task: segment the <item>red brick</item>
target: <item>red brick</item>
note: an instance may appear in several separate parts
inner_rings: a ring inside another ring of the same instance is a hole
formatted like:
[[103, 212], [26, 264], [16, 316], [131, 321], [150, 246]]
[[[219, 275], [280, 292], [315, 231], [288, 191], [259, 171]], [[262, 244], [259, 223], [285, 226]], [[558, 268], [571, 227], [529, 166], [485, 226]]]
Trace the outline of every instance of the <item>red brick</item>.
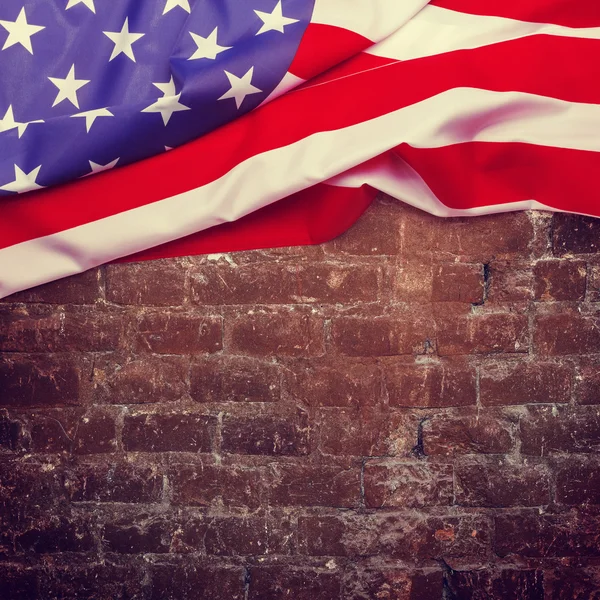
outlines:
[[220, 356], [198, 360], [192, 364], [190, 380], [190, 392], [192, 399], [198, 402], [275, 402], [279, 400], [281, 395], [281, 374], [279, 366], [266, 361], [252, 358], [228, 356]]
[[532, 265], [530, 261], [512, 260], [507, 261], [499, 260], [493, 260], [489, 265], [488, 293], [487, 294], [486, 303], [500, 304], [526, 302], [534, 299], [534, 278]]
[[4, 406], [24, 408], [39, 406], [47, 407], [65, 405], [77, 405], [84, 402], [80, 393], [81, 383], [85, 372], [89, 367], [88, 361], [76, 357], [43, 355], [31, 356], [0, 354], [0, 405]]
[[115, 451], [117, 446], [116, 441], [116, 428], [115, 417], [110, 414], [102, 413], [97, 412], [82, 417], [78, 423], [76, 431], [74, 435], [73, 451], [78, 454], [110, 453]]
[[161, 516], [142, 512], [137, 514], [132, 518], [125, 518], [104, 524], [101, 530], [101, 540], [105, 552], [113, 552], [125, 554], [165, 553], [170, 551], [172, 541], [177, 527], [177, 523]]
[[577, 378], [577, 383], [575, 397], [580, 404], [600, 404], [600, 361], [593, 359], [584, 359], [580, 360], [579, 374]]
[[39, 587], [39, 571], [31, 568], [26, 568], [21, 565], [0, 565], [0, 580], [2, 583], [2, 591], [6, 600], [15, 600], [41, 598], [42, 597]]
[[341, 588], [341, 574], [337, 572], [330, 572], [325, 569], [321, 570], [316, 570], [308, 568], [298, 569], [277, 565], [279, 566], [262, 566], [252, 567], [250, 571], [250, 583], [248, 600], [279, 600], [292, 597], [296, 600], [331, 600], [340, 598]]
[[539, 558], [577, 556], [600, 556], [600, 517], [596, 515], [586, 515], [576, 511], [559, 514], [541, 514], [537, 510], [514, 514], [497, 514], [495, 520], [495, 535], [494, 550], [501, 558], [511, 555]]
[[369, 265], [305, 264], [297, 264], [267, 262], [242, 265], [205, 265], [192, 274], [192, 297], [194, 302], [203, 305], [273, 304], [320, 303], [328, 304], [337, 303], [372, 302], [377, 300], [381, 268]]
[[529, 464], [514, 465], [504, 459], [491, 459], [484, 462], [476, 463], [465, 463], [455, 465], [456, 488], [456, 503], [465, 506], [494, 507], [527, 506], [534, 506], [545, 505], [549, 503], [549, 484], [548, 473], [543, 465]]
[[463, 364], [455, 364], [387, 365], [384, 370], [386, 386], [389, 396], [389, 405], [394, 406], [428, 408], [472, 405], [476, 403], [476, 376], [475, 369]]
[[82, 416], [81, 411], [75, 412], [68, 410], [60, 410], [49, 413], [31, 413], [29, 420], [30, 433], [32, 450], [39, 453], [46, 453], [71, 452], [74, 439], [77, 433], [79, 422]]
[[535, 323], [534, 346], [536, 352], [542, 355], [554, 355], [587, 354], [600, 352], [600, 313], [596, 314], [584, 315], [574, 310], [565, 310], [556, 314], [542, 314], [536, 317]]
[[160, 354], [183, 354], [212, 353], [222, 350], [222, 318], [218, 316], [205, 316], [185, 313], [163, 312], [145, 312], [138, 317], [133, 345], [135, 351], [140, 353], [149, 352]]
[[586, 453], [597, 452], [600, 448], [600, 415], [596, 407], [548, 406], [528, 407], [526, 414], [520, 418], [521, 454], [541, 456], [558, 452]]
[[468, 600], [541, 600], [545, 599], [543, 587], [543, 575], [541, 571], [529, 570], [504, 569], [497, 571], [480, 570], [466, 571], [452, 571], [448, 577], [448, 587], [453, 598]]
[[169, 476], [169, 484], [172, 490], [173, 504], [180, 505], [209, 507], [214, 506], [235, 507], [257, 509], [262, 503], [265, 497], [265, 489], [267, 484], [264, 469], [236, 465], [230, 466], [198, 465], [184, 465], [172, 464]]
[[430, 600], [443, 597], [443, 574], [441, 570], [426, 573], [406, 571], [392, 566], [370, 567], [364, 568], [358, 568], [352, 571], [350, 575], [346, 577], [344, 590], [342, 596], [343, 600], [364, 600], [372, 598], [395, 600]]
[[396, 507], [401, 508], [451, 505], [453, 500], [453, 470], [451, 465], [427, 465], [395, 463], [390, 461], [370, 461], [365, 464], [364, 479], [364, 485], [365, 503], [368, 508]]
[[119, 355], [105, 355], [97, 358], [94, 365], [94, 388], [96, 401], [112, 404], [139, 404], [161, 402], [170, 402], [178, 400], [187, 392], [187, 381], [189, 368], [187, 360], [182, 357], [160, 356], [146, 356], [142, 358], [135, 358]]
[[556, 476], [556, 499], [558, 503], [575, 506], [591, 504], [600, 505], [600, 463], [592, 457], [571, 456], [557, 459], [555, 468]]
[[20, 524], [26, 531], [15, 536], [15, 545], [18, 552], [24, 552], [30, 554], [41, 554], [63, 552], [88, 552], [95, 549], [95, 542], [89, 523], [82, 519], [70, 520], [64, 516], [58, 517], [51, 518], [46, 517], [35, 520], [29, 520], [25, 523]]
[[173, 261], [148, 261], [140, 263], [119, 264], [107, 265], [106, 270], [106, 297], [109, 302], [128, 305], [141, 305], [178, 306], [182, 304], [185, 298], [185, 287], [186, 271], [181, 265]]
[[351, 356], [379, 356], [425, 354], [430, 346], [430, 340], [434, 338], [434, 326], [432, 321], [422, 315], [415, 315], [408, 314], [394, 317], [387, 316], [377, 317], [337, 317], [332, 320], [332, 341], [335, 349], [343, 354]]
[[448, 318], [437, 318], [437, 344], [438, 354], [443, 356], [450, 355], [512, 353], [528, 352], [528, 321], [526, 315], [487, 313], [480, 313], [471, 315], [461, 315]]
[[297, 415], [276, 417], [250, 414], [246, 416], [240, 416], [224, 415], [222, 429], [222, 452], [235, 454], [301, 456], [310, 453], [308, 415], [299, 411]]
[[13, 452], [17, 450], [21, 443], [22, 433], [22, 426], [20, 422], [11, 418], [8, 414], [3, 414], [0, 411], [0, 452], [4, 450]]
[[507, 363], [486, 364], [481, 367], [480, 378], [480, 392], [482, 404], [492, 406], [537, 403], [566, 403], [570, 401], [573, 382], [572, 366], [539, 362], [527, 363], [529, 362]]
[[497, 413], [481, 412], [477, 411], [455, 416], [439, 414], [434, 415], [423, 424], [423, 450], [426, 456], [453, 456], [469, 454], [505, 454], [512, 451], [514, 444], [512, 432], [513, 427], [508, 419]]
[[579, 261], [551, 260], [553, 261], [540, 261], [535, 266], [535, 299], [543, 301], [569, 301], [584, 300], [586, 289], [587, 268], [585, 262]]
[[79, 463], [66, 471], [65, 487], [72, 502], [90, 501], [101, 502], [115, 502], [136, 503], [159, 502], [162, 496], [163, 478], [158, 472], [156, 467], [148, 467], [125, 462], [105, 462], [101, 464], [90, 464]]
[[211, 452], [216, 429], [216, 418], [202, 415], [172, 413], [174, 414], [146, 414], [125, 417], [123, 429], [123, 446], [126, 451], [135, 452]]
[[553, 215], [552, 244], [553, 251], [556, 256], [563, 256], [569, 254], [580, 254], [595, 253], [600, 251], [600, 225], [598, 219], [575, 214], [557, 213]]
[[320, 449], [325, 454], [356, 456], [409, 456], [417, 443], [417, 423], [414, 417], [405, 413], [392, 412], [376, 408], [365, 407], [358, 409], [351, 408], [329, 409], [321, 409], [319, 413], [320, 431]]
[[231, 353], [246, 354], [250, 356], [315, 356], [324, 354], [324, 319], [303, 312], [290, 310], [283, 310], [274, 312], [264, 312], [250, 311], [245, 314], [240, 313], [226, 317], [225, 322], [225, 342], [227, 350]]
[[100, 299], [100, 274], [98, 269], [92, 269], [80, 274], [72, 276], [39, 286], [11, 295], [0, 302], [42, 303], [57, 304], [91, 304]]
[[335, 464], [316, 464], [304, 463], [280, 464], [273, 467], [274, 479], [269, 488], [269, 496], [270, 504], [276, 506], [325, 506], [347, 508], [358, 506], [360, 499], [360, 465], [357, 461]]
[[600, 600], [600, 573], [596, 570], [586, 570], [578, 566], [574, 568], [565, 567], [549, 570], [545, 572], [544, 577], [545, 598], [555, 600]]

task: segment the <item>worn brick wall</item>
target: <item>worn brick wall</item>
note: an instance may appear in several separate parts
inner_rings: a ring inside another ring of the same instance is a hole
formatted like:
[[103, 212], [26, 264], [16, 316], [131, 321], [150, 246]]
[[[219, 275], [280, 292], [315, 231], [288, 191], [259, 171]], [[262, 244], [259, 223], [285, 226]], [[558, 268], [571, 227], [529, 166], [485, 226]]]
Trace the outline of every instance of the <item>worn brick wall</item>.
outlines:
[[9, 298], [0, 304], [0, 599], [22, 599], [325, 600], [600, 599], [600, 221], [564, 215], [516, 213], [473, 219], [440, 220], [382, 198], [347, 235], [322, 246], [110, 266]]

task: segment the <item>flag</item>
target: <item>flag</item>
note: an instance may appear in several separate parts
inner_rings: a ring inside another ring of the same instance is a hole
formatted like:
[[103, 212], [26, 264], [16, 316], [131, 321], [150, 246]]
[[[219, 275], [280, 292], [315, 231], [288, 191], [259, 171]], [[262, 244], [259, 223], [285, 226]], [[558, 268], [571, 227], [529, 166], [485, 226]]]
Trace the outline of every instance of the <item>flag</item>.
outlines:
[[196, 252], [317, 242], [339, 233], [362, 213], [377, 189], [439, 216], [458, 216], [534, 208], [600, 216], [595, 181], [600, 141], [599, 71], [600, 5], [593, 0], [403, 0], [148, 0], [142, 4], [133, 0], [9, 0], [0, 6], [0, 160], [0, 297], [127, 256], [154, 257]]

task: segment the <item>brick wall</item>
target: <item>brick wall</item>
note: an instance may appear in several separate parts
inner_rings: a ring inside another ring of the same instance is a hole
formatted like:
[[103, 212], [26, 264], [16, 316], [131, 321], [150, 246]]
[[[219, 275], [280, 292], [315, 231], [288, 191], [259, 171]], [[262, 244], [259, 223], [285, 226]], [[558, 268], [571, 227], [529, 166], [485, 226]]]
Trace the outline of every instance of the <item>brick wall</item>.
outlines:
[[439, 220], [391, 201], [379, 200], [352, 230], [334, 242], [320, 246], [110, 266], [17, 295], [0, 304], [0, 599], [28, 598], [294, 600], [600, 599], [600, 221], [564, 215], [515, 213], [474, 219]]

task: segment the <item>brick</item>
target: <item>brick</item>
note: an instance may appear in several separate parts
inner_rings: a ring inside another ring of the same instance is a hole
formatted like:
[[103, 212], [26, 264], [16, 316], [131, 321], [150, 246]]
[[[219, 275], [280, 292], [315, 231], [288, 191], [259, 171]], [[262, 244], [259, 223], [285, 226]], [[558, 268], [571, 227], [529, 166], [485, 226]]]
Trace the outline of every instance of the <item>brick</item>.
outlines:
[[480, 394], [482, 404], [490, 406], [528, 404], [533, 403], [566, 403], [570, 402], [573, 383], [573, 374], [571, 366], [551, 363], [537, 362], [530, 363], [526, 362], [507, 363], [490, 363], [482, 365], [480, 372]]
[[575, 255], [600, 252], [600, 225], [597, 219], [575, 214], [558, 213], [553, 216], [552, 239], [552, 245], [553, 251], [556, 256]]
[[199, 506], [205, 507], [216, 506], [256, 509], [260, 506], [265, 496], [265, 488], [267, 484], [264, 471], [259, 468], [245, 467], [240, 465], [226, 466], [200, 465], [183, 465], [173, 464], [169, 473], [169, 482], [172, 492], [172, 501], [174, 505]]
[[240, 566], [216, 566], [197, 564], [196, 562], [189, 564], [179, 563], [175, 565], [153, 565], [151, 569], [150, 600], [244, 600], [244, 569]]
[[320, 442], [319, 447], [324, 454], [356, 456], [409, 456], [417, 443], [417, 423], [413, 417], [405, 413], [393, 412], [376, 408], [364, 407], [358, 410], [353, 408], [327, 409], [320, 409], [319, 414]]
[[372, 598], [377, 598], [399, 600], [430, 600], [434, 598], [442, 598], [444, 591], [443, 574], [442, 570], [427, 573], [406, 571], [398, 568], [384, 566], [380, 568], [375, 567], [359, 568], [354, 569], [345, 579], [342, 597], [346, 600], [366, 600]]
[[0, 565], [0, 581], [2, 585], [3, 600], [20, 600], [40, 598], [38, 571], [30, 568], [25, 568], [22, 566]]
[[242, 265], [208, 265], [201, 267], [192, 274], [191, 281], [193, 302], [203, 305], [275, 304], [316, 303], [330, 304], [340, 303], [373, 302], [377, 300], [381, 267], [360, 264], [350, 266], [325, 263], [318, 264], [276, 263], [271, 262]]
[[78, 423], [74, 436], [73, 451], [78, 454], [110, 453], [115, 451], [117, 447], [116, 436], [116, 428], [115, 417], [110, 414], [96, 412], [89, 415], [84, 415]]
[[596, 505], [600, 504], [600, 464], [591, 457], [570, 456], [557, 460], [555, 468], [556, 486], [556, 499], [558, 503], [568, 505], [577, 506], [591, 504]]
[[470, 315], [466, 314], [448, 318], [437, 318], [437, 345], [438, 353], [442, 356], [473, 354], [523, 353], [528, 351], [528, 321], [526, 315], [511, 314], [482, 313]]
[[600, 448], [600, 415], [596, 407], [548, 406], [528, 407], [527, 412], [520, 418], [521, 453], [527, 455], [534, 455], [541, 456], [557, 452], [588, 453], [597, 452]]
[[453, 470], [451, 465], [425, 465], [396, 463], [389, 461], [370, 461], [365, 464], [364, 477], [364, 485], [365, 503], [367, 508], [444, 506], [452, 504], [453, 498]]
[[186, 271], [181, 265], [174, 261], [160, 260], [138, 263], [106, 265], [106, 299], [110, 302], [128, 305], [141, 305], [178, 306], [184, 303]]
[[533, 268], [531, 262], [515, 259], [517, 260], [492, 260], [489, 266], [488, 291], [486, 300], [486, 304], [501, 304], [527, 302], [534, 299], [534, 281]]
[[32, 415], [30, 426], [31, 445], [34, 452], [43, 453], [58, 453], [63, 452], [67, 453], [71, 451], [73, 439], [77, 430], [78, 418], [68, 413], [63, 412], [50, 415]]
[[580, 361], [579, 374], [577, 378], [577, 382], [575, 396], [577, 400], [580, 404], [600, 404], [600, 363], [594, 359], [589, 359], [582, 358]]
[[92, 269], [83, 273], [55, 281], [14, 294], [0, 301], [7, 303], [13, 302], [26, 303], [71, 304], [93, 304], [101, 298], [100, 285], [100, 278], [99, 269]]
[[600, 264], [596, 264], [589, 265], [589, 275], [587, 284], [588, 290], [588, 300], [592, 302], [600, 302]]
[[550, 598], [553, 600], [600, 600], [600, 573], [596, 570], [591, 571], [578, 567], [572, 568], [564, 567], [545, 571], [544, 578], [545, 598]]
[[334, 347], [338, 352], [350, 356], [383, 356], [425, 354], [430, 346], [430, 341], [434, 336], [434, 327], [432, 321], [422, 315], [411, 315], [408, 314], [394, 317], [385, 316], [379, 317], [337, 317], [332, 320], [332, 342]]
[[549, 504], [549, 486], [548, 473], [543, 465], [530, 464], [514, 465], [503, 459], [490, 459], [480, 463], [464, 463], [455, 465], [456, 489], [456, 503], [465, 506], [494, 507], [527, 506], [537, 506]]
[[375, 405], [381, 401], [382, 389], [382, 382], [381, 371], [378, 365], [357, 363], [344, 360], [321, 362], [296, 360], [285, 369], [285, 379], [287, 391], [295, 401], [301, 402], [309, 406], [326, 407], [353, 407]]
[[109, 404], [138, 404], [162, 402], [172, 402], [180, 399], [187, 391], [187, 383], [189, 367], [187, 359], [173, 356], [146, 356], [142, 358], [135, 358], [113, 354], [98, 357], [94, 364], [94, 393], [96, 401]]
[[324, 322], [322, 318], [298, 311], [287, 310], [269, 313], [251, 311], [245, 314], [240, 313], [226, 317], [225, 322], [225, 340], [226, 347], [230, 353], [237, 353], [252, 356], [316, 356], [324, 354]]
[[584, 299], [586, 291], [587, 268], [585, 262], [579, 261], [551, 260], [553, 261], [541, 261], [536, 264], [534, 269], [535, 277], [535, 299], [542, 301], [575, 301]]
[[495, 533], [494, 550], [501, 558], [512, 554], [522, 557], [543, 558], [577, 556], [575, 557], [592, 556], [596, 557], [600, 555], [600, 518], [596, 515], [586, 515], [575, 511], [559, 514], [540, 514], [537, 510], [513, 514], [498, 514], [495, 518]]
[[541, 314], [535, 318], [534, 348], [539, 355], [575, 355], [595, 353], [600, 352], [600, 314], [583, 315], [574, 310], [565, 310], [556, 314]]
[[384, 369], [384, 376], [391, 406], [430, 408], [474, 405], [476, 401], [476, 376], [475, 369], [466, 365], [456, 364], [438, 365], [433, 364], [413, 365], [386, 365]]
[[510, 420], [497, 413], [478, 413], [462, 414], [456, 416], [439, 414], [434, 415], [423, 424], [423, 450], [425, 455], [430, 456], [442, 457], [475, 454], [505, 454], [511, 452], [515, 446], [512, 431], [513, 427]]
[[0, 411], [0, 451], [4, 450], [13, 452], [16, 451], [20, 444], [22, 436], [22, 426], [20, 422], [11, 418], [6, 414], [2, 414]]
[[224, 415], [222, 429], [222, 443], [221, 447], [223, 452], [234, 454], [298, 456], [307, 455], [310, 451], [308, 415], [299, 411], [295, 416], [284, 416], [278, 417], [254, 415], [242, 416]]
[[447, 579], [451, 597], [463, 600], [487, 600], [491, 599], [514, 600], [544, 600], [543, 572], [529, 569], [519, 570], [509, 568], [496, 571], [483, 570], [465, 571], [454, 571], [449, 574]]
[[269, 501], [272, 506], [326, 506], [344, 508], [356, 507], [360, 501], [360, 464], [356, 461], [337, 464], [317, 464], [301, 463], [281, 464], [273, 466], [274, 474], [274, 479], [269, 488]]
[[125, 417], [122, 436], [124, 450], [131, 452], [208, 452], [212, 450], [213, 442], [216, 432], [216, 417], [190, 414], [174, 414], [145, 414]]
[[89, 365], [87, 361], [71, 356], [60, 356], [44, 355], [32, 356], [0, 354], [0, 405], [18, 408], [26, 408], [38, 406], [45, 407], [82, 404], [83, 399], [80, 393], [83, 376]]
[[281, 396], [281, 372], [279, 366], [263, 360], [244, 357], [223, 356], [199, 360], [192, 364], [190, 379], [190, 396], [197, 402], [277, 402]]
[[341, 574], [337, 572], [329, 572], [325, 570], [317, 570], [308, 568], [296, 569], [285, 566], [257, 566], [250, 569], [250, 583], [248, 600], [278, 600], [292, 597], [296, 600], [332, 600], [340, 597], [341, 589]]
[[148, 514], [142, 512], [133, 517], [103, 524], [101, 531], [101, 538], [104, 551], [125, 554], [166, 553], [170, 551], [171, 545], [177, 526], [176, 522], [156, 515]]
[[150, 352], [158, 354], [184, 354], [213, 353], [222, 350], [222, 318], [218, 316], [206, 316], [184, 313], [166, 312], [146, 312], [137, 317], [136, 332], [133, 343], [134, 351], [139, 353]]
[[26, 531], [15, 536], [15, 545], [18, 552], [41, 554], [63, 552], [88, 552], [94, 550], [95, 542], [90, 525], [84, 520], [70, 520], [64, 516], [51, 515], [53, 516], [27, 521]]
[[162, 496], [163, 478], [157, 471], [156, 467], [149, 467], [123, 462], [107, 462], [100, 464], [88, 464], [80, 463], [67, 470], [65, 478], [65, 488], [72, 502], [90, 501], [103, 502], [147, 503], [160, 501]]

